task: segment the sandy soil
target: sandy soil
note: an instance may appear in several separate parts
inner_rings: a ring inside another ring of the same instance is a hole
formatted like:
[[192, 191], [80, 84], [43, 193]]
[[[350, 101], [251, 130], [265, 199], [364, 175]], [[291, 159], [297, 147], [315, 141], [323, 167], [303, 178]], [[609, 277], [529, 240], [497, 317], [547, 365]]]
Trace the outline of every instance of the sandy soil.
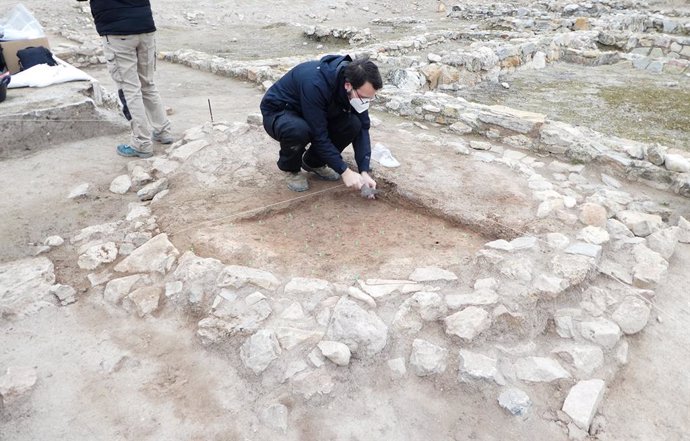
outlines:
[[[525, 420], [508, 416], [495, 405], [498, 388], [463, 385], [447, 376], [434, 382], [410, 376], [397, 383], [365, 363], [352, 366], [349, 371], [330, 370], [337, 388], [334, 399], [298, 400], [282, 386], [267, 394], [257, 394], [259, 380], [238, 368], [238, 354], [221, 348], [203, 349], [195, 335], [195, 323], [173, 312], [141, 320], [104, 305], [99, 296], [86, 291], [85, 273], [75, 269], [75, 251], [68, 246], [47, 254], [55, 262], [58, 281], [81, 289], [79, 302], [65, 308], [50, 307], [19, 321], [0, 321], [0, 373], [8, 366], [37, 366], [40, 381], [30, 396], [0, 412], [0, 441], [55, 440], [238, 440], [242, 439], [339, 440], [562, 440], [568, 438], [551, 419], [564, 394], [544, 388], [533, 400], [537, 403]], [[392, 202], [372, 205], [352, 194], [338, 191], [318, 200], [215, 227], [214, 234], [244, 238], [242, 260], [249, 265], [263, 265], [287, 275], [318, 257], [330, 255], [334, 241], [343, 255], [344, 278], [354, 278], [371, 268], [390, 270], [384, 263], [397, 259], [396, 269], [412, 267], [419, 261], [459, 265], [486, 239], [464, 227]], [[122, 217], [134, 195], [116, 196], [107, 190], [112, 179], [126, 171], [127, 160], [115, 155], [114, 146], [128, 137], [126, 133], [59, 145], [0, 162], [0, 185], [5, 189], [0, 200], [0, 263], [32, 255], [35, 244], [52, 234], [68, 237], [81, 228]], [[153, 2], [159, 27], [159, 46], [166, 50], [188, 47], [245, 59], [323, 52], [341, 47], [305, 42], [295, 24], [364, 27], [375, 17], [415, 16], [430, 30], [449, 26], [436, 11], [437, 2], [305, 1], [267, 2], [160, 0]], [[601, 440], [685, 440], [690, 432], [690, 385], [687, 374], [690, 308], [685, 287], [690, 286], [690, 255], [687, 247], [679, 250], [669, 272], [669, 278], [657, 291], [662, 321], [651, 324], [631, 345], [630, 362], [610, 387], [601, 413], [607, 419]], [[209, 120], [208, 102], [211, 98], [215, 120], [244, 121], [248, 113], [256, 113], [261, 93], [255, 86], [160, 62], [157, 80], [165, 103], [175, 111], [171, 117], [176, 134]], [[279, 402], [290, 408], [289, 431], [284, 436], [268, 429], [255, 416], [263, 407]], [[29, 0], [23, 2], [47, 22], [70, 22], [78, 13], [74, 7]], [[175, 239], [178, 247], [232, 261], [215, 243], [190, 234]], [[357, 253], [358, 242], [317, 236], [303, 241], [304, 234], [336, 227], [339, 235], [379, 245], [364, 263]], [[344, 206], [359, 217], [374, 216], [382, 226], [374, 229], [358, 222], [342, 223], [337, 212]], [[72, 202], [65, 197], [81, 181], [94, 185], [88, 198]], [[263, 200], [236, 206], [237, 211], [281, 200], [287, 191], [275, 188]], [[170, 218], [161, 207], [161, 223], [172, 232], [184, 227], [184, 217]], [[265, 235], [277, 229], [291, 233], [273, 243], [266, 243]], [[107, 87], [111, 86], [104, 68], [87, 69]], [[323, 264], [304, 276], [329, 274], [333, 268]], [[222, 204], [202, 214], [215, 219], [227, 206]], [[325, 212], [325, 224], [313, 225], [310, 219]], [[400, 355], [392, 347], [380, 359]], [[519, 196], [521, 189], [505, 184], [505, 188]], [[521, 225], [519, 211], [513, 224]], [[395, 223], [403, 216], [405, 227]], [[184, 16], [197, 13], [193, 21]], [[3, 0], [0, 9], [11, 3]]]

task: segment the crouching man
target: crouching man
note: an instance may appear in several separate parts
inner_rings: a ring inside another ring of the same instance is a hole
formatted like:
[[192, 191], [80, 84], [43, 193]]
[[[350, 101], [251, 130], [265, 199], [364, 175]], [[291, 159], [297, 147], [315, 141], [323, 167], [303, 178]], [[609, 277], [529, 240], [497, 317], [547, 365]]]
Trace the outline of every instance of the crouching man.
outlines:
[[[288, 72], [267, 91], [260, 104], [264, 128], [269, 135], [280, 143], [278, 168], [286, 173], [288, 189], [299, 192], [309, 189], [307, 177], [301, 170], [315, 174], [318, 178], [333, 181], [341, 179], [347, 187], [359, 190], [364, 186], [375, 189], [376, 183], [369, 174], [371, 149], [369, 133], [370, 123], [368, 112], [369, 102], [375, 98], [376, 91], [382, 88], [382, 79], [377, 66], [368, 59], [352, 60], [349, 56], [327, 55], [320, 60], [301, 63]], [[343, 160], [341, 153], [349, 144], [353, 145], [358, 172], [352, 171]]]

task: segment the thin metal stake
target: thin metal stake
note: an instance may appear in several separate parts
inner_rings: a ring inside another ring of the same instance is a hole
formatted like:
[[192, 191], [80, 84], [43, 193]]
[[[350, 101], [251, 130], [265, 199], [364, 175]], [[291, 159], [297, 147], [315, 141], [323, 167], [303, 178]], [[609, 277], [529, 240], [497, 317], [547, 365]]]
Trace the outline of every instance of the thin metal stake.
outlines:
[[210, 99], [208, 99], [208, 103], [209, 111], [212, 124], [214, 122], [213, 117], [211, 103]]

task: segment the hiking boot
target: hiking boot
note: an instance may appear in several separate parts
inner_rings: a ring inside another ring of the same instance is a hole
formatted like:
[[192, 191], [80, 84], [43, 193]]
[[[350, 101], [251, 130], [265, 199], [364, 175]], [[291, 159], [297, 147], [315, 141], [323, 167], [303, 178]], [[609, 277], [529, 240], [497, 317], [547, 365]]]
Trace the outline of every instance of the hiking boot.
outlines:
[[302, 169], [309, 172], [316, 174], [320, 178], [324, 180], [331, 181], [336, 181], [340, 179], [340, 175], [335, 171], [329, 167], [324, 165], [320, 167], [311, 167], [305, 163], [303, 156], [302, 161]]
[[173, 136], [169, 133], [165, 132], [158, 133], [154, 131], [153, 133], [152, 131], [152, 140], [159, 143], [164, 144], [171, 144], [175, 141], [174, 140]]
[[307, 177], [303, 174], [299, 172], [287, 172], [286, 177], [287, 187], [291, 190], [297, 192], [302, 192], [308, 190], [309, 188]]
[[117, 152], [120, 156], [129, 157], [149, 158], [149, 157], [153, 156], [153, 152], [142, 152], [135, 149], [131, 146], [126, 144], [121, 144], [117, 146]]

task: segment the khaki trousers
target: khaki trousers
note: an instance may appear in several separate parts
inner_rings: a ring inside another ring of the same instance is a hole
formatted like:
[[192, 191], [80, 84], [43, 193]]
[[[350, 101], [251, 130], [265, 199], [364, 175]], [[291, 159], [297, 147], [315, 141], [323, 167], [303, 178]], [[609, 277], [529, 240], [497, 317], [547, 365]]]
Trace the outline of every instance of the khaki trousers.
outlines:
[[154, 33], [133, 35], [111, 35], [102, 37], [104, 53], [110, 74], [117, 86], [119, 94], [125, 107], [129, 112], [124, 112], [131, 125], [132, 136], [131, 145], [136, 151], [149, 152], [153, 150], [151, 138], [153, 129], [157, 134], [169, 134], [170, 124], [154, 82], [154, 74], [156, 62]]

